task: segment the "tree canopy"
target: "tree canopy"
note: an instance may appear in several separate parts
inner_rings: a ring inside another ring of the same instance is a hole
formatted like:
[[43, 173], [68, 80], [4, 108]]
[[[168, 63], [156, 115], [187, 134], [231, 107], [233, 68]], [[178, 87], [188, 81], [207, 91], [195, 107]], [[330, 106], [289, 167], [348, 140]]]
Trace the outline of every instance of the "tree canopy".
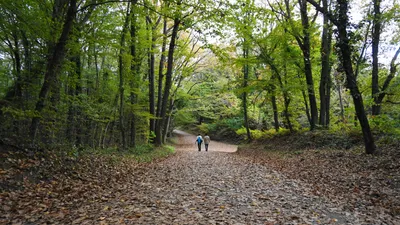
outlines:
[[[399, 1], [374, 0], [365, 2], [340, 0], [282, 0], [270, 1], [240, 0], [234, 1], [188, 0], [131, 0], [127, 1], [73, 0], [40, 1], [36, 0], [2, 0], [0, 4], [0, 104], [1, 138], [13, 139], [32, 144], [54, 146], [58, 145], [99, 148], [117, 146], [121, 149], [133, 148], [141, 144], [163, 145], [172, 130], [178, 127], [211, 133], [215, 136], [252, 140], [273, 133], [291, 133], [309, 130], [326, 129], [332, 131], [355, 130], [363, 137], [367, 154], [377, 152], [376, 135], [400, 135], [400, 101], [398, 64], [400, 51], [399, 38]], [[358, 8], [350, 8], [355, 3]]]

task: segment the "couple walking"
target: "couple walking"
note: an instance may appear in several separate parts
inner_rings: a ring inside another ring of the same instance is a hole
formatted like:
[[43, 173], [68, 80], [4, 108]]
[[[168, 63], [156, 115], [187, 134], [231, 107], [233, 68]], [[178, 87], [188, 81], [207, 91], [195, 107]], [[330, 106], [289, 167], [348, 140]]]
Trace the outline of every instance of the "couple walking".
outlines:
[[210, 138], [207, 133], [206, 135], [205, 133], [204, 139], [203, 141], [203, 136], [202, 138], [201, 134], [198, 134], [197, 138], [196, 136], [196, 140], [195, 144], [196, 142], [198, 146], [198, 151], [201, 151], [201, 145], [204, 140], [205, 150], [206, 151], [208, 151], [208, 146], [210, 142]]

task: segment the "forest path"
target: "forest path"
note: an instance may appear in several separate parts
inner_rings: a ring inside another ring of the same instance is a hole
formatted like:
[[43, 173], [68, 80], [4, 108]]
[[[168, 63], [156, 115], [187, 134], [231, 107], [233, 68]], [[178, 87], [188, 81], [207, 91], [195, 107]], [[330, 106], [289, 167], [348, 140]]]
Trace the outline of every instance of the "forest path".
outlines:
[[357, 219], [349, 212], [344, 212], [334, 206], [308, 194], [299, 184], [264, 166], [254, 163], [252, 159], [239, 156], [234, 153], [236, 146], [211, 141], [209, 152], [202, 151], [198, 152], [195, 145], [195, 136], [178, 131], [177, 155], [153, 164], [136, 173], [136, 179], [129, 183], [114, 188], [115, 192], [109, 194], [106, 199], [112, 199], [94, 207], [84, 208], [92, 215], [97, 215], [102, 222], [110, 224], [234, 224], [359, 224]]

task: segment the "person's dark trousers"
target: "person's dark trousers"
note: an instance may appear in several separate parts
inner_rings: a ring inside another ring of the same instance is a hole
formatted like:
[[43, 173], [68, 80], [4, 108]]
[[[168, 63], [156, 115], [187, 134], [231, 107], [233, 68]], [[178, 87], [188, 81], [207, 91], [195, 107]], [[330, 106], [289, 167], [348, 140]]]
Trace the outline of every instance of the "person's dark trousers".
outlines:
[[201, 151], [201, 143], [198, 143], [198, 151]]
[[205, 144], [205, 151], [208, 151], [208, 144]]

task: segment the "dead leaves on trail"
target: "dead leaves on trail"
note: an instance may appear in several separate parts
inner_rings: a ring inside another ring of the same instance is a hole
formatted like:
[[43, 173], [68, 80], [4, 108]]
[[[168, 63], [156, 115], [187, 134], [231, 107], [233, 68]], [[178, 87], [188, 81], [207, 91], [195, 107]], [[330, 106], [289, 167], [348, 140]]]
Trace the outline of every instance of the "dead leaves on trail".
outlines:
[[[380, 185], [387, 180], [378, 180], [379, 169], [362, 170], [376, 164], [373, 158], [360, 158], [366, 162], [359, 168], [351, 162], [359, 159], [343, 153], [301, 152], [285, 157], [262, 153], [254, 155], [254, 151], [231, 153], [212, 151], [208, 152], [185, 149], [178, 152], [173, 156], [156, 163], [138, 164], [132, 160], [99, 156], [84, 157], [79, 159], [69, 158], [56, 158], [43, 160], [40, 156], [28, 157], [6, 156], [12, 160], [3, 167], [0, 175], [2, 187], [0, 195], [0, 224], [188, 224], [369, 224], [378, 224], [382, 222], [386, 224], [396, 224], [397, 217], [387, 213], [384, 204], [393, 204], [396, 190], [387, 188], [396, 185], [394, 173], [391, 182], [382, 189], [376, 189], [374, 185]], [[385, 163], [393, 172], [397, 170], [397, 166]], [[363, 176], [366, 180], [357, 180], [356, 176]]]
[[291, 144], [283, 144], [276, 148], [287, 150], [264, 149], [264, 145], [253, 145], [248, 148], [239, 150], [239, 155], [251, 157], [256, 161], [276, 170], [281, 172], [289, 178], [297, 180], [307, 187], [310, 194], [327, 200], [338, 205], [338, 207], [364, 217], [364, 223], [375, 224], [400, 224], [400, 164], [399, 160], [400, 153], [397, 148], [390, 147], [384, 148], [382, 155], [365, 155], [361, 147], [357, 147], [351, 150], [325, 150], [321, 149], [297, 150], [290, 149]]
[[[127, 182], [134, 177], [131, 174], [140, 172], [136, 169], [139, 165], [133, 160], [128, 160], [120, 158], [100, 156], [95, 155], [82, 157], [78, 159], [66, 156], [62, 157], [56, 155], [50, 152], [34, 154], [30, 153], [26, 155], [22, 152], [8, 151], [10, 152], [1, 151], [1, 158], [6, 160], [1, 163], [0, 184], [0, 224], [15, 223], [52, 223], [56, 224], [63, 223], [72, 223], [75, 221], [77, 225], [86, 220], [91, 221], [95, 219], [88, 210], [87, 205], [91, 204], [95, 207], [116, 197], [112, 194], [117, 188], [125, 189]], [[117, 162], [114, 160], [121, 160]]]

